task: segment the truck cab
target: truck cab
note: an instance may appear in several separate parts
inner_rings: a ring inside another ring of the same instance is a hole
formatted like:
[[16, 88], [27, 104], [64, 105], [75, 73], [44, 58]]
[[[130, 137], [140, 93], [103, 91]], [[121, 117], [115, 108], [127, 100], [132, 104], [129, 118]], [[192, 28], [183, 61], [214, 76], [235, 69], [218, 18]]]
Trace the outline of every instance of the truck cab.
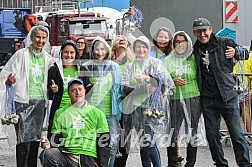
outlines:
[[86, 13], [78, 14], [57, 14], [51, 15], [49, 14], [46, 19], [46, 21], [51, 27], [50, 38], [50, 42], [52, 46], [56, 46], [60, 45], [66, 40], [71, 40], [76, 41], [76, 39], [80, 37], [84, 37], [87, 39], [89, 46], [90, 46], [92, 42], [95, 37], [100, 36], [104, 38], [108, 43], [111, 43], [111, 38], [109, 35], [109, 30], [107, 24], [107, 18], [105, 17], [100, 17], [95, 16], [95, 14], [91, 12], [84, 12]]
[[109, 34], [107, 25], [106, 20], [106, 18], [100, 17], [91, 17], [93, 18], [87, 17], [76, 17], [72, 18], [68, 18], [61, 20], [60, 29], [60, 33], [66, 36], [67, 36], [67, 38], [75, 41], [77, 38], [82, 37], [84, 36], [87, 40], [90, 47], [91, 43], [96, 36], [100, 36], [102, 37], [109, 42], [111, 42], [111, 39], [109, 39]]

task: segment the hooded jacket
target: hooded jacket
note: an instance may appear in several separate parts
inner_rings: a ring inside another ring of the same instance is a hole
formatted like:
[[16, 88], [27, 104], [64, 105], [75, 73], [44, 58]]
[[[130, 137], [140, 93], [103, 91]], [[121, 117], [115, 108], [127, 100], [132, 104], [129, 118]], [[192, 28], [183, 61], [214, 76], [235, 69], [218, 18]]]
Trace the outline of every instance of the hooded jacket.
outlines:
[[[216, 37], [213, 33], [210, 38], [211, 42], [211, 47], [209, 51], [209, 58], [210, 62], [216, 82], [219, 91], [223, 101], [226, 102], [237, 96], [237, 92], [234, 91], [233, 88], [236, 84], [234, 79], [230, 74], [233, 70], [233, 60], [231, 59], [226, 58], [225, 52], [228, 45], [235, 48], [237, 45], [235, 42], [230, 39], [221, 37]], [[202, 91], [202, 81], [201, 64], [200, 66], [201, 60], [201, 43], [197, 40], [194, 45], [194, 53], [196, 58], [197, 66], [197, 78], [200, 91]], [[239, 60], [240, 58], [237, 52], [234, 56], [235, 59]]]
[[[26, 38], [22, 41], [21, 46], [21, 48], [24, 48], [30, 46], [31, 43], [32, 45], [32, 42], [30, 38], [31, 32], [32, 32], [31, 30], [33, 29], [31, 29], [28, 34]], [[49, 40], [48, 40], [43, 48], [48, 54], [51, 54], [51, 49], [52, 49], [50, 44]], [[50, 28], [48, 24], [46, 22], [42, 21], [41, 21], [39, 22], [38, 22], [36, 26], [42, 26], [47, 28], [48, 30], [48, 34], [49, 32], [49, 28]]]
[[[90, 83], [91, 85], [90, 77], [95, 76], [105, 76], [108, 74], [112, 74], [113, 78], [113, 84], [111, 90], [111, 102], [112, 100], [111, 108], [111, 112], [113, 116], [116, 116], [116, 119], [119, 120], [121, 119], [121, 107], [120, 102], [121, 104], [121, 95], [122, 97], [121, 90], [121, 74], [119, 65], [112, 61], [111, 58], [111, 49], [107, 42], [101, 37], [97, 36], [93, 41], [91, 45], [90, 52], [91, 56], [93, 59], [86, 62], [80, 67], [80, 72], [79, 76], [83, 81], [89, 95], [92, 96], [92, 88], [89, 93], [89, 89], [91, 87], [87, 87]], [[106, 60], [101, 61], [97, 60], [94, 56], [94, 44], [98, 41], [100, 41], [106, 45], [104, 46], [108, 49], [109, 53], [109, 55]]]
[[163, 63], [164, 63], [172, 78], [181, 78], [185, 80], [186, 81], [186, 85], [182, 86], [176, 86], [176, 90], [173, 96], [170, 97], [173, 99], [185, 99], [199, 96], [200, 94], [197, 81], [196, 74], [196, 65], [195, 56], [192, 54], [193, 50], [192, 43], [191, 39], [188, 34], [183, 31], [179, 31], [174, 34], [173, 38], [174, 41], [175, 39], [176, 35], [181, 33], [185, 35], [187, 40], [187, 47], [186, 51], [182, 55], [177, 53], [175, 48], [172, 53], [172, 54], [164, 59]]

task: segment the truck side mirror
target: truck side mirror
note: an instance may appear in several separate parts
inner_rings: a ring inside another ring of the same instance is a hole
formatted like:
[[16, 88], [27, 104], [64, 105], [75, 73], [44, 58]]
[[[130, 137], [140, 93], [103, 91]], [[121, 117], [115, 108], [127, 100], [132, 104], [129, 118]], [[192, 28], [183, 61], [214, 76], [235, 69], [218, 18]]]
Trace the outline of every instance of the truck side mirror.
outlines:
[[61, 23], [60, 26], [60, 31], [61, 35], [64, 35], [66, 30], [65, 29], [65, 23]]

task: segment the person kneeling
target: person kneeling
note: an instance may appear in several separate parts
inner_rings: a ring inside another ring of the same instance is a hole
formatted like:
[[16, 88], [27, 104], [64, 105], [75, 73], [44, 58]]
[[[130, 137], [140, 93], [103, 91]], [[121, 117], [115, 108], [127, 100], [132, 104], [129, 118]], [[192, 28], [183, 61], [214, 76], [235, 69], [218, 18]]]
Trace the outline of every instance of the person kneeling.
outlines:
[[40, 155], [41, 164], [45, 167], [49, 166], [72, 167], [107, 167], [109, 162], [110, 148], [109, 146], [110, 140], [109, 130], [105, 115], [103, 112], [93, 106], [87, 104], [85, 100], [85, 89], [82, 80], [78, 79], [72, 79], [68, 84], [68, 93], [72, 103], [57, 111], [55, 115], [52, 128], [52, 136], [50, 140], [46, 139], [41, 143], [43, 150]]

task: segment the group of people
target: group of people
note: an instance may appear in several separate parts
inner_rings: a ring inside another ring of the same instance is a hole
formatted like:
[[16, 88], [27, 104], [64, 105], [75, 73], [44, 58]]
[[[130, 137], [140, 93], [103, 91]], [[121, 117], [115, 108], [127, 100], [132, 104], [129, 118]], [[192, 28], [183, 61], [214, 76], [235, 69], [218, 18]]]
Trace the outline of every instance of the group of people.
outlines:
[[[235, 82], [231, 74], [233, 70], [233, 58], [239, 60], [239, 56], [235, 49], [237, 45], [232, 40], [215, 36], [209, 21], [204, 18], [197, 18], [193, 24], [193, 32], [197, 40], [194, 45], [186, 32], [180, 30], [173, 35], [167, 27], [161, 27], [154, 36], [152, 47], [148, 38], [144, 36], [134, 38], [128, 34], [115, 36], [110, 46], [102, 37], [95, 37], [89, 49], [86, 38], [80, 38], [75, 41], [67, 40], [61, 45], [60, 56], [58, 62], [53, 62], [52, 58], [43, 48], [49, 39], [49, 32], [47, 28], [41, 25], [35, 26], [31, 29], [28, 38], [31, 42], [29, 46], [19, 50], [12, 56], [0, 73], [1, 82], [0, 83], [2, 104], [0, 109], [3, 116], [9, 98], [6, 94], [6, 86], [14, 86], [14, 100], [16, 113], [19, 117], [18, 123], [14, 125], [17, 138], [16, 153], [17, 167], [32, 167], [37, 166], [38, 152], [46, 109], [51, 100], [47, 138], [40, 142], [43, 149], [39, 157], [43, 166], [102, 167], [126, 166], [127, 157], [133, 147], [139, 147], [142, 166], [147, 167], [161, 167], [161, 160], [158, 148], [158, 134], [167, 135], [166, 143], [168, 160], [168, 167], [177, 167], [180, 160], [179, 147], [182, 145], [187, 147], [186, 167], [195, 166], [197, 154], [197, 147], [201, 145], [204, 139], [205, 133], [214, 163], [217, 167], [228, 166], [228, 161], [224, 158], [224, 154], [220, 140], [220, 120], [222, 116], [226, 122], [234, 148], [237, 165], [243, 167], [250, 167], [249, 148], [240, 124], [240, 114], [238, 102], [238, 94], [233, 89]], [[180, 140], [180, 136], [186, 136], [184, 143]], [[137, 139], [139, 146], [134, 143]]]

